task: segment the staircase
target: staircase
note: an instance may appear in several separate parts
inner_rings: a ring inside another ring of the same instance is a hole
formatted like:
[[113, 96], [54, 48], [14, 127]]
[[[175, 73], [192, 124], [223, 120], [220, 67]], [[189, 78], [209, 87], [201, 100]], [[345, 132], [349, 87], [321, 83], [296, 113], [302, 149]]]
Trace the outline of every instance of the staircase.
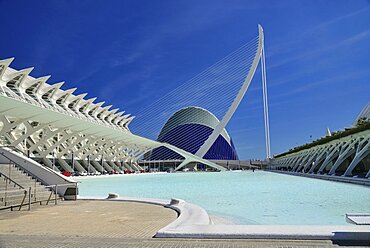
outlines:
[[61, 198], [57, 195], [55, 195], [51, 188], [46, 187], [13, 164], [0, 164], [0, 210], [9, 209], [13, 210], [13, 208], [19, 207], [19, 211], [22, 207], [22, 206], [29, 205], [36, 203], [43, 204], [43, 203], [48, 204], [51, 202], [55, 203]]

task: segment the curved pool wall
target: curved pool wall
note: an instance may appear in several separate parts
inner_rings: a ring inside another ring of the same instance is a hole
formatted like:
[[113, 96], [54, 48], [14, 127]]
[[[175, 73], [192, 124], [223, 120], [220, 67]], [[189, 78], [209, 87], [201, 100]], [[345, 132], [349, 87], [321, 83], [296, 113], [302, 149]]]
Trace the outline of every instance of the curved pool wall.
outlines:
[[292, 176], [260, 171], [253, 172], [252, 171], [240, 172], [196, 173], [141, 174], [106, 177], [80, 178], [81, 183], [79, 187], [80, 196], [105, 196], [112, 191], [122, 196], [169, 199], [174, 198], [180, 198], [203, 207], [209, 214], [224, 217], [238, 224], [285, 225], [348, 225], [345, 220], [345, 213], [362, 212], [370, 212], [370, 187]]

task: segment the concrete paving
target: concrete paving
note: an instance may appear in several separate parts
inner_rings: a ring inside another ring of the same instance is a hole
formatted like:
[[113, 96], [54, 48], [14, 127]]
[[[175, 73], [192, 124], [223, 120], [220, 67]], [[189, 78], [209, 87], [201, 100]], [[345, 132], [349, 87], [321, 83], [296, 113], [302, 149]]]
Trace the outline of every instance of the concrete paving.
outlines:
[[0, 247], [339, 247], [330, 241], [318, 240], [314, 241], [308, 240], [304, 241], [284, 240], [242, 240], [172, 239], [152, 238], [156, 232], [176, 219], [178, 214], [170, 209], [160, 206], [133, 202], [107, 201], [67, 201], [55, 206], [46, 206], [36, 207], [30, 212], [26, 211], [0, 212]]
[[151, 238], [159, 229], [175, 220], [178, 214], [174, 211], [160, 206], [145, 204], [127, 202], [73, 201], [66, 201], [59, 205], [48, 207], [39, 207], [29, 212], [25, 211], [17, 212], [17, 211], [2, 213], [0, 215], [0, 234], [35, 235], [50, 235], [64, 237], [84, 237], [125, 238]]
[[[43, 236], [37, 235], [29, 236], [7, 235], [6, 236], [0, 235], [0, 247], [13, 248], [20, 248], [25, 247], [30, 248], [51, 247], [55, 248], [60, 247], [98, 248], [129, 247], [141, 248], [139, 247], [152, 248], [164, 248], [166, 247], [181, 248], [240, 248], [244, 247], [251, 248], [297, 248], [336, 247], [342, 247], [326, 241], [312, 241], [308, 242], [296, 241], [287, 241], [245, 240], [203, 240], [175, 239], [153, 239], [117, 238], [103, 238], [105, 237], [95, 238], [77, 237], [65, 238], [57, 236]], [[359, 248], [360, 246], [355, 247]]]

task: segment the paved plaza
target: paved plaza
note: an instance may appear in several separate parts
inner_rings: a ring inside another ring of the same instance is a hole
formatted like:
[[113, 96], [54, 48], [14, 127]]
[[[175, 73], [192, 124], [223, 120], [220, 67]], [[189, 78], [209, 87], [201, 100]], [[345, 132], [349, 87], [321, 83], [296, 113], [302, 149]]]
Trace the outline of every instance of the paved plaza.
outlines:
[[180, 239], [165, 239], [153, 238], [154, 233], [177, 218], [177, 213], [170, 209], [160, 206], [140, 203], [124, 202], [90, 201], [65, 201], [56, 206], [33, 206], [32, 211], [9, 211], [0, 213], [0, 247], [339, 247], [329, 241], [321, 241], [251, 240], [212, 240]]

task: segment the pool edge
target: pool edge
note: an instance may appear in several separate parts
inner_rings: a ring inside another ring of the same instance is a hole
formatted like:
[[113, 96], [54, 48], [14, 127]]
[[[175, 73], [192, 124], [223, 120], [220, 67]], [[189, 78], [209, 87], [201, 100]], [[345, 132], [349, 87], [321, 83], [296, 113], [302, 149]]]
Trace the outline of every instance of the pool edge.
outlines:
[[177, 212], [178, 216], [176, 220], [161, 229], [155, 234], [154, 238], [185, 238], [208, 239], [273, 239], [296, 240], [320, 240], [343, 241], [358, 241], [363, 242], [368, 240], [370, 244], [370, 226], [360, 226], [356, 225], [352, 226], [314, 225], [217, 225], [213, 224], [206, 210], [194, 204], [186, 202], [180, 199], [173, 199], [169, 200], [148, 198], [122, 197], [112, 199], [108, 199], [101, 197], [78, 197], [78, 200], [120, 201], [159, 205], [169, 208]]

